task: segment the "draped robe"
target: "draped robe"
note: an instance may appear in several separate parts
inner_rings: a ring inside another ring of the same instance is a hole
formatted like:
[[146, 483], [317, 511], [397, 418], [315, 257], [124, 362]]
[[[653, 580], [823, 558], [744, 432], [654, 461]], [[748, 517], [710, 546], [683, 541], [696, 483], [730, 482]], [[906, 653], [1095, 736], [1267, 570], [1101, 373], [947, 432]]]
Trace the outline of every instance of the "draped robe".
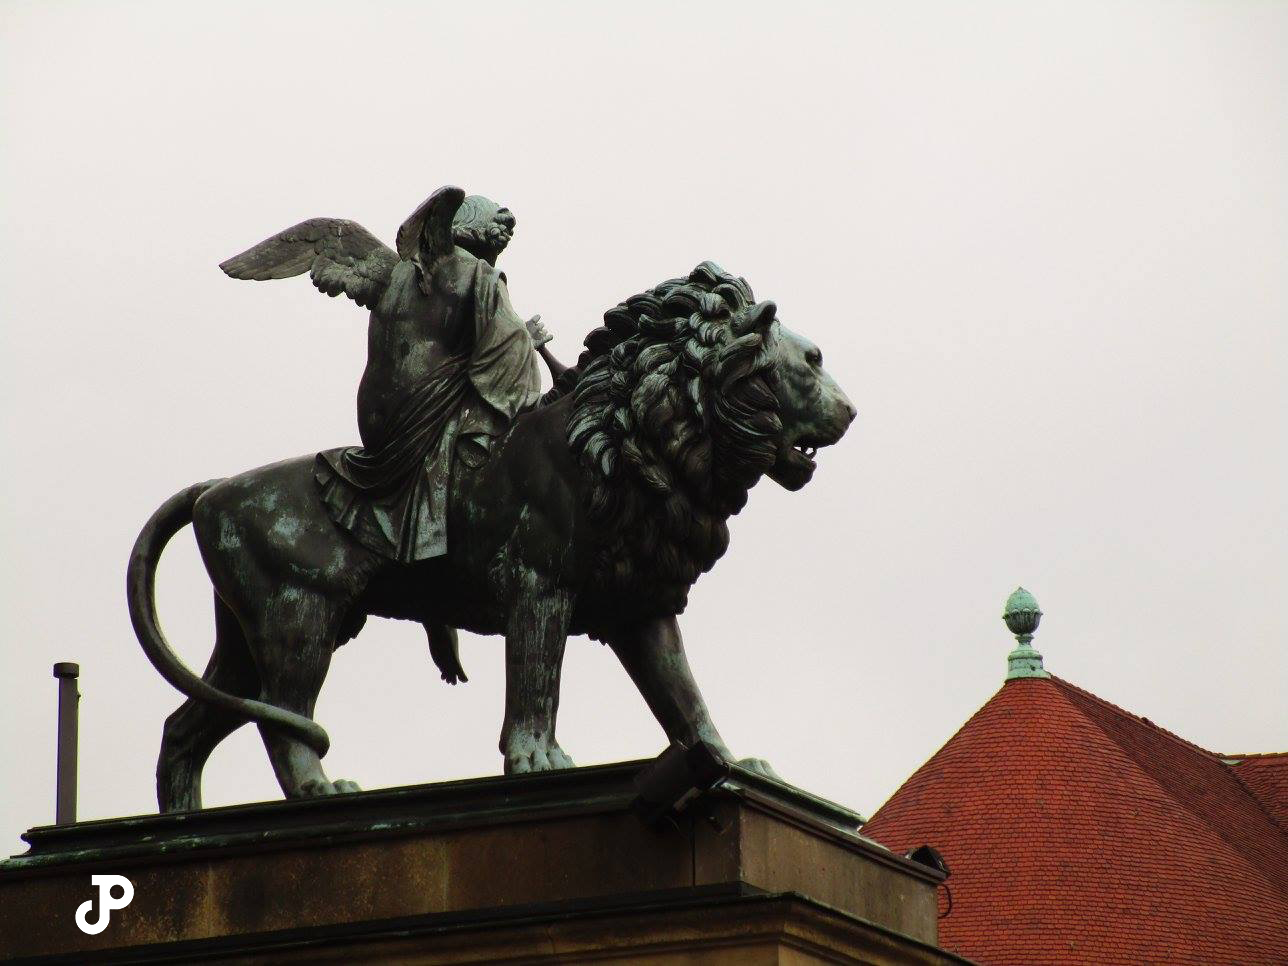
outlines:
[[[447, 551], [447, 502], [456, 461], [475, 467], [486, 459], [494, 438], [506, 432], [517, 414], [535, 405], [540, 395], [540, 375], [533, 344], [525, 324], [511, 306], [503, 274], [487, 263], [460, 250], [433, 271], [432, 283], [425, 281], [423, 269], [413, 261], [400, 261], [372, 315], [368, 366], [359, 395], [359, 420], [364, 446], [323, 451], [316, 458], [315, 477], [331, 518], [366, 547], [390, 559], [407, 563], [442, 555]], [[410, 331], [421, 341], [413, 346], [388, 334]], [[397, 358], [413, 360], [401, 368]]]

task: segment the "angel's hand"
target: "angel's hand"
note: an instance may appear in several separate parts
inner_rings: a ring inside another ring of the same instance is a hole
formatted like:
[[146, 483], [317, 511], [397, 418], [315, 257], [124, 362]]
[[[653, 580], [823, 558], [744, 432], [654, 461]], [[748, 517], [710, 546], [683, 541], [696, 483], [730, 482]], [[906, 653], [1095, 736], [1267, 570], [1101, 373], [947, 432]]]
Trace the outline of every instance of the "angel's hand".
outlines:
[[541, 323], [541, 317], [539, 314], [534, 316], [526, 322], [526, 328], [534, 343], [534, 348], [539, 348], [552, 340], [552, 337]]

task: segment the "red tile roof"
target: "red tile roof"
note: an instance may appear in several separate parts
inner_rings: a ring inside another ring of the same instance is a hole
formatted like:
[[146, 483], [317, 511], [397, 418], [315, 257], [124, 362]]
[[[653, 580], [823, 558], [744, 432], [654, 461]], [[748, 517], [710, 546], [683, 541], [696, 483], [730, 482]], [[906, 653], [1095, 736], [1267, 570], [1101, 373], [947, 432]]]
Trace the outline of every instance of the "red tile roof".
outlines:
[[1234, 755], [1221, 755], [1231, 767], [1234, 773], [1262, 803], [1268, 812], [1277, 820], [1281, 827], [1288, 829], [1288, 752], [1266, 754]]
[[940, 945], [988, 966], [1059, 964], [1288, 964], [1288, 827], [1252, 788], [1258, 783], [1282, 804], [1285, 763], [1227, 766], [1221, 758], [1058, 678], [1012, 679], [864, 825], [863, 833], [901, 853], [927, 842], [941, 851], [950, 869], [951, 913], [940, 922]]

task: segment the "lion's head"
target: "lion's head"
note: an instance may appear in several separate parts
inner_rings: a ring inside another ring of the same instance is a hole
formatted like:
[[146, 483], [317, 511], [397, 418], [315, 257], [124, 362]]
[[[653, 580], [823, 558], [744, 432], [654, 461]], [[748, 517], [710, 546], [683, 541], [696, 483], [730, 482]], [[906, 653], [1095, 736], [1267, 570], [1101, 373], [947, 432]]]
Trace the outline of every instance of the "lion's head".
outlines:
[[756, 303], [748, 284], [706, 261], [685, 278], [671, 279], [605, 313], [605, 325], [591, 332], [576, 370], [568, 429], [568, 443], [588, 474], [591, 519], [610, 536], [600, 555], [599, 579], [608, 586], [662, 596], [661, 606], [673, 613], [683, 609], [689, 586], [723, 554], [728, 544], [727, 518], [744, 507], [749, 488], [766, 474], [790, 490], [800, 489], [814, 473], [814, 450], [839, 441], [855, 411], [834, 381], [822, 369], [819, 349], [780, 325], [773, 302]]
[[822, 365], [823, 356], [819, 347], [776, 321], [772, 327], [771, 342], [776, 360], [776, 392], [783, 429], [775, 462], [765, 473], [787, 490], [799, 490], [812, 478], [816, 465], [813, 457], [816, 450], [838, 442], [856, 415], [853, 405]]

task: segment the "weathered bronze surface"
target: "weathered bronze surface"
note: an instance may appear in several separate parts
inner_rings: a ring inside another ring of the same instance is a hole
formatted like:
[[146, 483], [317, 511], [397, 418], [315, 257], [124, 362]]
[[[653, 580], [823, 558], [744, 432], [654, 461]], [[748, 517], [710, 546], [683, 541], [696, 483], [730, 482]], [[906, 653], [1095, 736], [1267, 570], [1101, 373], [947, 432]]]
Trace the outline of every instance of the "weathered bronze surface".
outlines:
[[[327, 778], [320, 762], [330, 742], [312, 714], [333, 650], [356, 635], [370, 614], [419, 621], [446, 681], [464, 680], [455, 630], [505, 635], [507, 686], [500, 746], [507, 774], [572, 766], [554, 735], [566, 636], [583, 633], [611, 645], [671, 741], [708, 741], [731, 760], [689, 669], [677, 620], [692, 584], [726, 552], [728, 517], [742, 509], [749, 490], [764, 474], [794, 491], [814, 475], [814, 449], [837, 443], [854, 417], [853, 406], [823, 368], [819, 348], [781, 325], [773, 302], [756, 302], [747, 283], [709, 262], [621, 303], [589, 334], [577, 366], [558, 375], [554, 389], [538, 399], [533, 335], [545, 339], [538, 323], [520, 323], [494, 264], [514, 225], [513, 216], [493, 203], [444, 187], [402, 225], [395, 253], [353, 222], [319, 219], [291, 228], [223, 265], [236, 278], [280, 278], [309, 271], [317, 287], [371, 307], [368, 367], [358, 394], [362, 449], [333, 450], [194, 485], [168, 499], [140, 532], [127, 577], [130, 612], [140, 643], [160, 672], [190, 699], [166, 721], [158, 769], [158, 797], [162, 811], [199, 809], [201, 769], [215, 744], [244, 722], [258, 723], [281, 788], [289, 798], [357, 790], [355, 783]], [[189, 671], [169, 647], [157, 623], [153, 580], [165, 542], [190, 522], [215, 589], [216, 645], [203, 678]]]
[[[779, 783], [739, 769], [676, 825], [649, 829], [633, 814], [634, 780], [645, 762], [96, 822], [31, 830], [31, 853], [0, 864], [0, 956], [61, 953], [76, 963], [109, 950], [119, 961], [392, 962], [603, 961], [706, 963], [782, 962], [960, 963], [937, 948], [937, 890], [941, 874], [886, 850], [857, 833], [858, 815]], [[101, 936], [85, 936], [71, 926], [72, 913], [86, 895], [89, 872], [104, 870], [126, 875], [135, 885], [134, 900]], [[793, 960], [768, 955], [782, 947], [797, 949]]]

